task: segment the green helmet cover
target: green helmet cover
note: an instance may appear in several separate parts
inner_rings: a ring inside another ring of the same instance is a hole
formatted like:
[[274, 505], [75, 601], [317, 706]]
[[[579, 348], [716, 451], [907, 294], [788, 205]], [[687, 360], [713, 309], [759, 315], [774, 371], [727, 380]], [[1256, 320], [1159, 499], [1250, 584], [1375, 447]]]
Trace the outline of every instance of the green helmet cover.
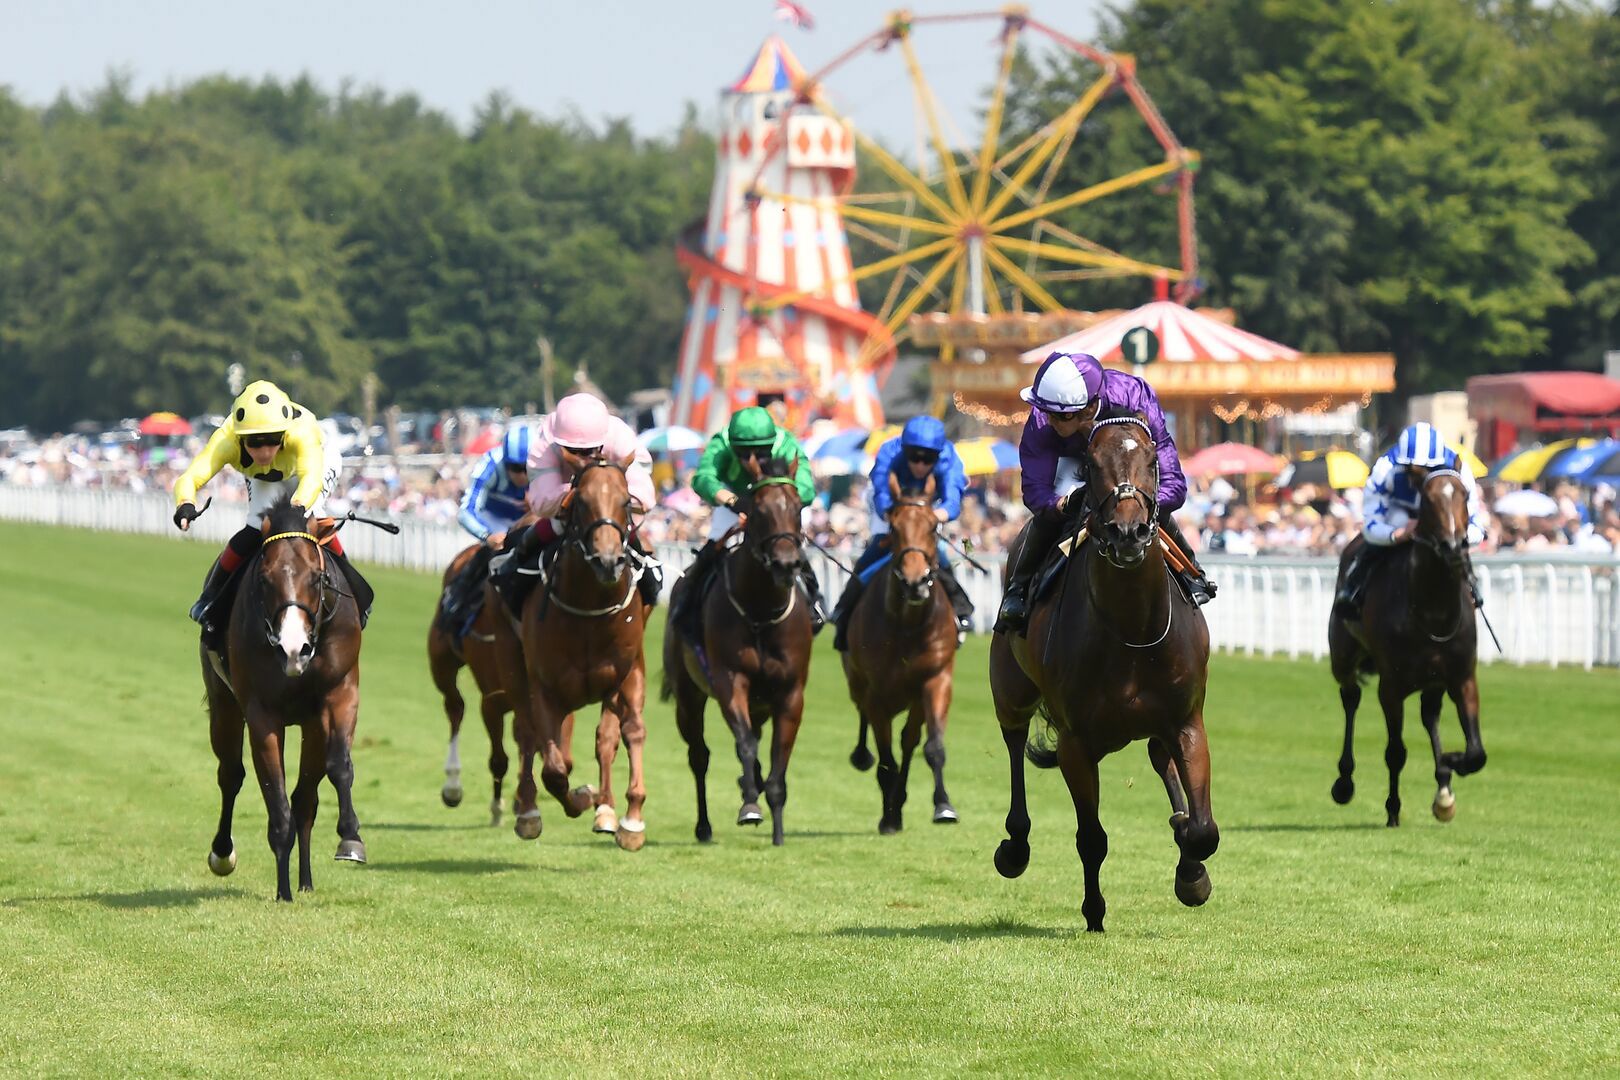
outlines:
[[732, 416], [727, 429], [727, 440], [732, 445], [745, 445], [756, 446], [773, 444], [777, 436], [778, 429], [769, 412], [763, 407], [754, 406], [740, 410]]

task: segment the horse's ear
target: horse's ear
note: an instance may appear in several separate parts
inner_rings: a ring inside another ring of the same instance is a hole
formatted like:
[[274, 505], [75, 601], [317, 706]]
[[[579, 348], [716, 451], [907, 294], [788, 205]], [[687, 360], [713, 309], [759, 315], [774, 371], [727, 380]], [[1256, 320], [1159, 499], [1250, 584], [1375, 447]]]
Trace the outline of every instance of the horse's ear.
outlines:
[[891, 470], [888, 475], [888, 489], [892, 500], [898, 501], [902, 495], [899, 480], [897, 473]]
[[271, 527], [271, 519], [268, 513], [261, 515], [261, 533], [266, 536], [269, 535]]
[[623, 471], [627, 472], [634, 463], [637, 455], [633, 449], [616, 462], [617, 466]]
[[931, 503], [937, 492], [937, 480], [935, 472], [930, 470], [926, 478], [923, 492], [926, 499]]

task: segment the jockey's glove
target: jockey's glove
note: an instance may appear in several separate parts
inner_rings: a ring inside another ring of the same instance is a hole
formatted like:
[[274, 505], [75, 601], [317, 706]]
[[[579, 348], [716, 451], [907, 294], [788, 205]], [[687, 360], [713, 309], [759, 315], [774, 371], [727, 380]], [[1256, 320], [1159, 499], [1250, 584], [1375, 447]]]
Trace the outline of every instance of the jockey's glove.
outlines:
[[181, 522], [194, 522], [199, 515], [195, 506], [190, 503], [183, 503], [176, 508], [173, 516], [173, 520], [176, 527], [182, 529], [186, 527]]

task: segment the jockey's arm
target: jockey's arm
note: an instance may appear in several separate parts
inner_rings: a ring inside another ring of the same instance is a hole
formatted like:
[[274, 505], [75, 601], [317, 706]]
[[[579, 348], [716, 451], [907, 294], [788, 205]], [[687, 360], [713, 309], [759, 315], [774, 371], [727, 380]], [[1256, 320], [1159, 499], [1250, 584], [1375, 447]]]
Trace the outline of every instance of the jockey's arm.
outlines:
[[962, 497], [967, 485], [965, 469], [952, 444], [947, 441], [935, 466], [937, 496], [936, 501], [938, 509], [944, 512], [944, 521], [954, 521], [961, 515]]
[[1162, 411], [1155, 398], [1150, 398], [1146, 410], [1148, 425], [1153, 435], [1159, 464], [1159, 485], [1157, 495], [1157, 502], [1161, 510], [1175, 510], [1180, 508], [1186, 500], [1187, 487], [1176, 446], [1165, 422]]
[[1055, 509], [1059, 501], [1055, 487], [1059, 453], [1059, 441], [1053, 429], [1048, 426], [1037, 424], [1037, 414], [1032, 410], [1024, 428], [1019, 447], [1023, 497], [1024, 504], [1032, 513], [1037, 514]]
[[720, 498], [722, 492], [731, 494], [721, 478], [721, 469], [731, 464], [733, 459], [723, 433], [718, 431], [708, 442], [691, 483], [694, 493], [711, 505], [725, 505]]
[[885, 518], [892, 505], [889, 478], [894, 469], [902, 451], [901, 439], [897, 437], [888, 440], [881, 445], [869, 477], [874, 511], [877, 518]]
[[228, 464], [235, 460], [238, 452], [231, 424], [227, 422], [214, 431], [204, 448], [176, 480], [174, 486], [174, 502], [177, 507], [189, 503], [195, 503], [199, 489], [205, 485]]
[[313, 416], [306, 411], [285, 431], [284, 440], [295, 455], [295, 470], [300, 479], [290, 501], [295, 505], [308, 510], [320, 498], [325, 480], [325, 466], [321, 432]]
[[1368, 542], [1380, 546], [1389, 546], [1397, 542], [1395, 535], [1398, 528], [1405, 524], [1406, 514], [1391, 503], [1392, 488], [1396, 467], [1388, 457], [1381, 457], [1374, 464], [1364, 490], [1363, 506], [1364, 522], [1363, 532]]
[[809, 459], [792, 435], [788, 434], [782, 448], [785, 453], [791, 453], [797, 460], [795, 482], [802, 505], [808, 507], [814, 502], [816, 495], [813, 475], [810, 468]]
[[487, 539], [494, 530], [486, 518], [487, 497], [499, 478], [498, 472], [503, 465], [496, 461], [494, 452], [490, 452], [484, 456], [461, 500], [457, 518], [458, 522], [467, 532], [480, 541]]

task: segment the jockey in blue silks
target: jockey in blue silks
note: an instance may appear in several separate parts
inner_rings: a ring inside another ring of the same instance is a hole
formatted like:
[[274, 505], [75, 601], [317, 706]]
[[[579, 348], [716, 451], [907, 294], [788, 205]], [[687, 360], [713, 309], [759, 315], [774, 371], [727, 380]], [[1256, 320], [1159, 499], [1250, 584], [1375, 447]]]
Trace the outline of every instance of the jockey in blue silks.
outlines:
[[482, 587], [491, 557], [502, 549], [508, 531], [527, 511], [525, 498], [529, 483], [529, 461], [531, 430], [527, 425], [516, 425], [507, 430], [501, 443], [483, 455], [461, 500], [457, 520], [465, 530], [482, 542], [482, 546], [463, 571], [446, 587], [441, 608], [447, 623], [458, 634], [469, 625], [481, 606]]
[[[935, 514], [941, 524], [955, 520], [960, 515], [962, 495], [967, 485], [963, 464], [946, 436], [943, 422], [932, 416], [918, 416], [907, 422], [900, 436], [889, 440], [881, 446], [870, 474], [871, 537], [832, 615], [836, 628], [834, 644], [839, 651], [846, 650], [849, 620], [865, 584], [888, 555], [887, 534], [890, 528], [886, 515], [892, 506], [891, 476], [903, 494], [921, 494], [931, 474], [934, 478]], [[948, 549], [942, 537], [938, 546], [938, 578], [951, 601], [961, 636], [970, 628], [973, 606], [951, 568]]]
[[1343, 619], [1358, 619], [1371, 566], [1394, 547], [1410, 540], [1416, 527], [1422, 487], [1432, 469], [1454, 470], [1466, 490], [1469, 519], [1466, 542], [1471, 547], [1483, 541], [1488, 528], [1488, 519], [1478, 487], [1459, 454], [1446, 445], [1436, 429], [1426, 422], [1416, 422], [1407, 427], [1388, 450], [1373, 464], [1363, 495], [1363, 534], [1366, 544], [1356, 552], [1347, 566], [1335, 600], [1335, 609]]

